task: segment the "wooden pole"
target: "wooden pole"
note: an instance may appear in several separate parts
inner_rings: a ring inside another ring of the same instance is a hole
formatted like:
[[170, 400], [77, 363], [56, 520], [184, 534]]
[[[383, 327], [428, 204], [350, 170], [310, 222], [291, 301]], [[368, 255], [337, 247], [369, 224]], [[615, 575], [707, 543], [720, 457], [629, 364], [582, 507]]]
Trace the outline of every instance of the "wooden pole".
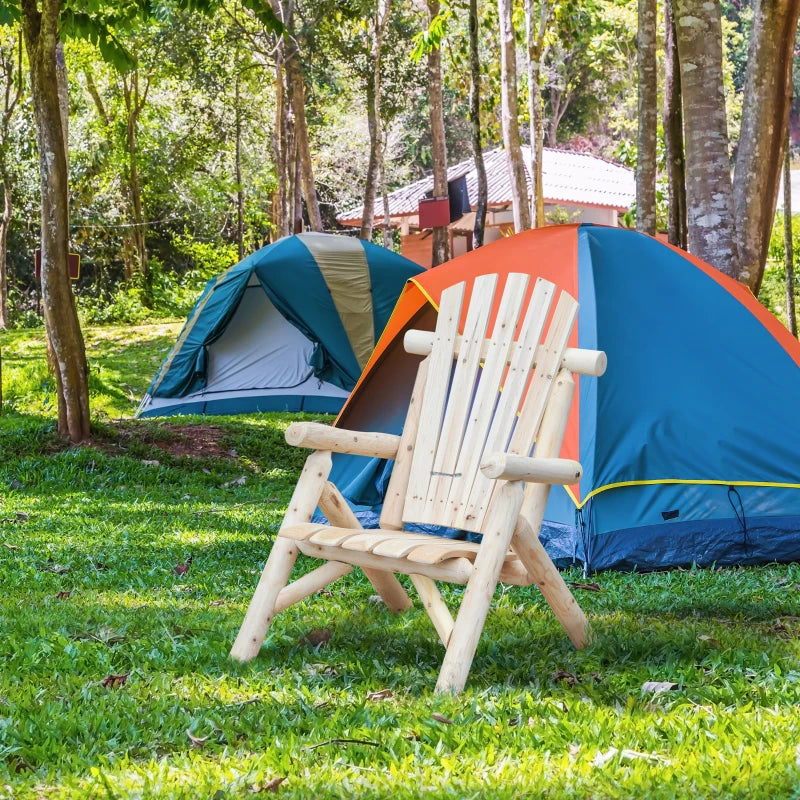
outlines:
[[[539, 540], [539, 535], [550, 488], [550, 484], [527, 484], [525, 496], [512, 544], [516, 553], [566, 631], [576, 648], [583, 648], [589, 642], [589, 624], [569, 589]], [[557, 377], [549, 404], [542, 421], [533, 457], [551, 457], [559, 455], [575, 387], [574, 379], [568, 370], [563, 369]]]
[[[364, 572], [389, 609], [397, 613], [412, 607], [412, 603], [405, 590], [394, 575], [390, 572], [362, 566]], [[319, 508], [325, 514], [332, 526], [353, 529], [363, 529], [354, 513], [334, 484], [328, 482], [323, 488], [319, 501]]]
[[[299, 551], [294, 540], [281, 537], [279, 531], [239, 632], [230, 653], [231, 658], [244, 662], [251, 660], [258, 654], [274, 615], [277, 597], [286, 584]], [[297, 524], [310, 521], [332, 466], [331, 452], [317, 450], [308, 457], [289, 504], [281, 529]]]
[[523, 492], [520, 484], [511, 482], [503, 485], [500, 496], [493, 505], [484, 530], [483, 539], [459, 609], [436, 686], [436, 693], [459, 692], [464, 688], [490, 605], [515, 527], [523, 500]]

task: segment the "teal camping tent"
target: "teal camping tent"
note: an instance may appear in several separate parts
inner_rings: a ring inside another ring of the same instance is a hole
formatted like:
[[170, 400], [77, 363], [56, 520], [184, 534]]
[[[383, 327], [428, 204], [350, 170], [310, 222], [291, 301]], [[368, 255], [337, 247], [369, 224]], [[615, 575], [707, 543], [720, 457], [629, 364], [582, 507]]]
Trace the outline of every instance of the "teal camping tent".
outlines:
[[316, 233], [306, 233], [282, 239], [265, 247], [209, 281], [140, 405], [139, 417], [190, 413], [223, 414], [277, 410], [337, 413], [356, 382], [379, 337], [408, 278], [420, 273], [423, 268], [384, 248], [349, 237]]

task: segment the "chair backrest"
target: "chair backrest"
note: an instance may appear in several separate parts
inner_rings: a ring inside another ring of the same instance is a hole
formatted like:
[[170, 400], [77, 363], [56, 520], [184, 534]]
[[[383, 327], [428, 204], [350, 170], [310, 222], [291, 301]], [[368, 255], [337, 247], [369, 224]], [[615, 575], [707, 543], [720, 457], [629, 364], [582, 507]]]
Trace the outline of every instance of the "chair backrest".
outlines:
[[459, 334], [465, 290], [463, 281], [443, 291], [433, 343], [427, 361], [427, 373], [402, 520], [482, 532], [497, 482], [487, 478], [479, 471], [483, 456], [503, 452], [530, 456], [577, 315], [578, 303], [564, 291], [560, 293], [546, 336], [542, 338], [557, 287], [542, 278], [537, 279], [527, 307], [523, 308], [530, 278], [527, 274], [509, 273], [492, 330], [488, 331], [499, 276], [484, 275], [475, 279], [463, 327], [463, 335]]

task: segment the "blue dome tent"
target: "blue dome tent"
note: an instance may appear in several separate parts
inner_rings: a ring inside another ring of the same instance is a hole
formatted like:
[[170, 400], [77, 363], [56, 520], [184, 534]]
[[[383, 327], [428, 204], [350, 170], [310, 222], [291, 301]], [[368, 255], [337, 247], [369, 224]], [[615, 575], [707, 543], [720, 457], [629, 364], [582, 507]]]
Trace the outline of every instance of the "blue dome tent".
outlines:
[[140, 405], [139, 417], [178, 414], [228, 414], [275, 410], [338, 413], [367, 361], [408, 278], [421, 272], [423, 268], [384, 248], [349, 237], [315, 233], [306, 233], [282, 239], [265, 247], [209, 281]]

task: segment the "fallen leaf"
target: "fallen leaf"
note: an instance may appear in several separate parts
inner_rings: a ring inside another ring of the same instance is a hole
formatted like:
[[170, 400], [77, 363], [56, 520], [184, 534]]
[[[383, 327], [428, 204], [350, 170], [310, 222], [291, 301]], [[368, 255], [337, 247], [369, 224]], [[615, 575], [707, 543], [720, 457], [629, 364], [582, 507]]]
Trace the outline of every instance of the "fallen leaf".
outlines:
[[575, 757], [579, 752], [581, 748], [581, 744], [570, 744], [568, 750], [570, 757]]
[[56, 593], [56, 599], [61, 600], [67, 599], [71, 596], [72, 592], [70, 591], [60, 591]]
[[30, 763], [19, 757], [15, 757], [11, 759], [10, 765], [14, 772], [18, 774], [23, 772], [32, 771], [34, 768]]
[[16, 511], [15, 514], [16, 519], [22, 521], [26, 521], [29, 519], [29, 515], [25, 512]]
[[699, 641], [705, 642], [707, 644], [711, 647], [716, 648], [720, 648], [720, 642], [715, 638], [711, 636], [703, 634], [698, 637]]
[[675, 690], [679, 688], [679, 684], [677, 683], [666, 681], [647, 681], [642, 686], [642, 691], [656, 694], [669, 691]]
[[181, 563], [175, 566], [172, 570], [178, 575], [183, 575], [188, 572], [193, 561], [193, 557], [191, 554], [187, 559], [185, 563]]
[[525, 608], [524, 604], [521, 604], [514, 608], [513, 613], [516, 615], [520, 615], [524, 612]]
[[256, 784], [252, 784], [248, 790], [252, 793], [263, 793], [268, 792], [273, 793], [277, 792], [279, 787], [286, 779], [286, 777], [276, 777], [261, 785]]
[[304, 636], [302, 641], [304, 641], [311, 646], [315, 648], [323, 646], [330, 641], [332, 634], [329, 629], [317, 629], [309, 632]]
[[197, 737], [193, 735], [189, 729], [185, 731], [193, 747], [202, 747], [207, 741], [209, 737]]
[[383, 599], [379, 596], [381, 595], [373, 594], [375, 595], [370, 595], [368, 599], [368, 602], [372, 604], [383, 604]]
[[574, 582], [570, 582], [570, 586], [575, 589], [579, 589], [588, 591], [597, 592], [602, 591], [601, 585], [595, 582], [588, 583]]
[[564, 670], [559, 669], [552, 673], [551, 679], [555, 682], [564, 680], [570, 688], [580, 681], [578, 677], [571, 673]]
[[379, 691], [371, 692], [367, 694], [367, 700], [372, 701], [376, 701], [386, 699], [393, 697], [393, 691], [387, 688]]
[[211, 473], [210, 469], [204, 468], [203, 467], [202, 472], [205, 474], [210, 475]]
[[225, 605], [225, 601], [220, 599], [221, 600], [215, 600], [210, 602], [209, 606], [212, 607], [217, 607]]
[[126, 684], [130, 673], [124, 673], [122, 674], [109, 674], [101, 681], [101, 685], [105, 688], [120, 688]]
[[145, 459], [140, 461], [144, 466], [149, 466], [156, 467], [160, 466], [160, 461], [156, 459], [148, 460], [149, 459]]
[[235, 449], [231, 449], [230, 451], [229, 449], [229, 454], [234, 458], [238, 456], [238, 451]]
[[5, 546], [8, 550], [15, 551], [21, 550], [20, 549], [19, 545], [14, 545], [6, 542], [4, 542], [4, 548]]
[[242, 476], [222, 484], [222, 488], [227, 488], [237, 486], [244, 486], [246, 482], [246, 478], [243, 474]]
[[454, 724], [452, 720], [438, 713], [434, 713], [430, 716], [436, 721], [445, 724], [449, 725]]
[[783, 578], [777, 581], [776, 580], [776, 585], [779, 586], [786, 586], [789, 582], [790, 584], [790, 579], [788, 578]]

